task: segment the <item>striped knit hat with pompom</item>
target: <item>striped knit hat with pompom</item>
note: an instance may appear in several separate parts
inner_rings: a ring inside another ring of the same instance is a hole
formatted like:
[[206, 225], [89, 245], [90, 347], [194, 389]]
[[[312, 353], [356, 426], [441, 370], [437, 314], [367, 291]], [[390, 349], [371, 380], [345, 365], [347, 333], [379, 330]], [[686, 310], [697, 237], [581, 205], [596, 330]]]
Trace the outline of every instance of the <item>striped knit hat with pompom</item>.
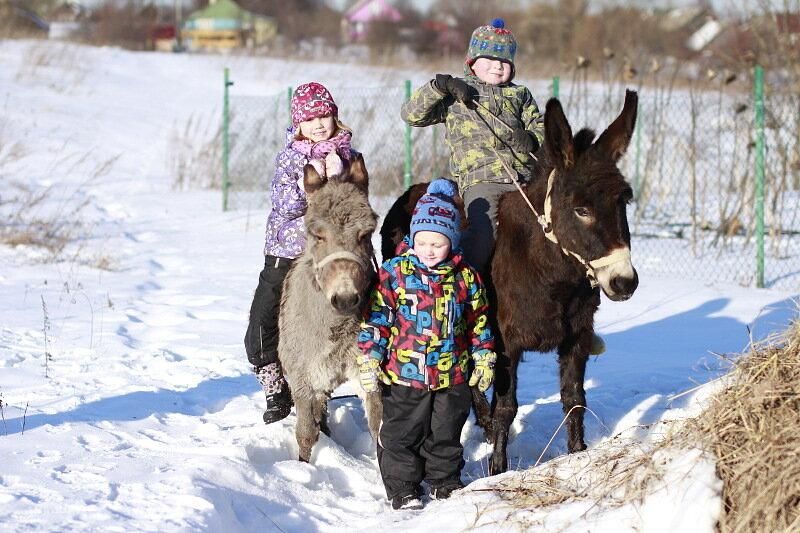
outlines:
[[473, 74], [471, 67], [475, 60], [482, 57], [501, 60], [510, 63], [513, 67], [517, 43], [511, 31], [505, 28], [505, 21], [500, 18], [494, 18], [490, 24], [476, 28], [472, 34], [468, 48], [465, 63], [465, 75]]
[[453, 182], [444, 178], [438, 178], [430, 183], [425, 194], [418, 201], [413, 213], [410, 225], [410, 235], [412, 243], [417, 232], [422, 231], [432, 231], [445, 235], [450, 241], [452, 249], [457, 249], [461, 237], [460, 223], [460, 215], [453, 199], [458, 193], [458, 186]]

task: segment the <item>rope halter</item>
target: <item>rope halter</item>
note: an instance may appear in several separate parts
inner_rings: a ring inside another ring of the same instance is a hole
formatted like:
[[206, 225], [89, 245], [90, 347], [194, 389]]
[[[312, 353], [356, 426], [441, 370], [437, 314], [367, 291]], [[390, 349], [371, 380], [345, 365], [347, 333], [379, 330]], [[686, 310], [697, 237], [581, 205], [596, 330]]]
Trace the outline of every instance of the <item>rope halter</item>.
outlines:
[[597, 287], [599, 283], [597, 277], [597, 270], [622, 261], [630, 261], [630, 248], [624, 248], [616, 249], [611, 253], [589, 262], [579, 254], [561, 245], [554, 232], [552, 221], [552, 189], [556, 173], [555, 168], [551, 171], [548, 177], [543, 214], [539, 214], [522, 188], [514, 172], [509, 169], [507, 164], [495, 150], [496, 155], [534, 215], [546, 238], [555, 244], [559, 245], [563, 253], [576, 259], [585, 268], [587, 277], [592, 288]]
[[315, 280], [320, 287], [322, 286], [319, 278], [323, 268], [333, 261], [340, 260], [346, 260], [358, 264], [360, 268], [366, 272], [370, 272], [372, 269], [376, 269], [376, 260], [373, 254], [371, 263], [369, 263], [362, 257], [350, 251], [341, 250], [339, 251], [333, 252], [325, 256], [318, 262], [312, 262], [313, 266]]

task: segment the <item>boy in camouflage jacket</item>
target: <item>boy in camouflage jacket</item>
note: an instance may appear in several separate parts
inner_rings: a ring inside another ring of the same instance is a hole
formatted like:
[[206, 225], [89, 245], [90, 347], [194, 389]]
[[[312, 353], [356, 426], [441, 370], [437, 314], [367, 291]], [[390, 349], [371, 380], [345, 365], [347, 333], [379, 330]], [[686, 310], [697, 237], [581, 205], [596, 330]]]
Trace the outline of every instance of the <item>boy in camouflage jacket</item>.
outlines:
[[538, 150], [544, 136], [542, 115], [531, 93], [526, 87], [512, 83], [515, 71], [513, 62], [517, 44], [511, 31], [505, 28], [503, 19], [494, 19], [491, 24], [477, 28], [472, 34], [464, 67], [464, 79], [440, 74], [417, 90], [402, 107], [401, 116], [409, 125], [422, 127], [444, 122], [446, 126], [446, 141], [451, 151], [450, 172], [461, 187], [470, 227], [463, 236], [464, 252], [467, 261], [481, 273], [486, 274], [494, 243], [498, 198], [515, 187], [502, 162], [517, 173], [517, 179], [524, 182], [531, 178], [532, 152]]

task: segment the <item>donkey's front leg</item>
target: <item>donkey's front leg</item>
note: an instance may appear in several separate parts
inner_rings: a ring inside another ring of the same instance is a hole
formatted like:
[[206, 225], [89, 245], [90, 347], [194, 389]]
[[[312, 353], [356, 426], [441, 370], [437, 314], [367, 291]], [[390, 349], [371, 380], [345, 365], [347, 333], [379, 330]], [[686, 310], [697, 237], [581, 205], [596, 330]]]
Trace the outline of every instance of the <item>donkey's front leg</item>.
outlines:
[[380, 389], [376, 392], [368, 393], [361, 392], [361, 395], [367, 419], [369, 430], [374, 440], [377, 441], [382, 415], [383, 408], [382, 403], [382, 395]]
[[297, 390], [294, 398], [297, 418], [296, 431], [296, 437], [299, 448], [299, 460], [303, 462], [309, 462], [312, 449], [319, 437], [320, 429], [318, 418], [315, 416], [315, 412], [317, 401], [312, 391], [305, 389], [300, 394]]
[[587, 329], [572, 337], [568, 337], [559, 347], [560, 387], [562, 406], [565, 417], [569, 412], [569, 417], [566, 423], [569, 454], [587, 449], [584, 439], [584, 415], [586, 404], [586, 399], [584, 386], [585, 372], [589, 349], [591, 345], [592, 332]]
[[516, 395], [517, 379], [517, 369], [521, 352], [519, 348], [504, 354], [498, 354], [498, 360], [496, 364], [493, 401], [491, 441], [495, 445], [489, 466], [490, 476], [507, 471], [508, 466], [507, 455], [507, 447], [509, 430], [517, 414], [518, 406]]
[[485, 437], [490, 444], [493, 443], [493, 435], [491, 430], [492, 426], [491, 415], [491, 408], [485, 393], [479, 391], [476, 385], [475, 387], [470, 387], [472, 396], [472, 404], [478, 426], [483, 429]]
[[325, 395], [318, 395], [314, 406], [315, 408], [315, 420], [317, 421], [322, 433], [329, 437], [332, 436], [328, 424], [328, 403], [331, 397], [330, 393]]

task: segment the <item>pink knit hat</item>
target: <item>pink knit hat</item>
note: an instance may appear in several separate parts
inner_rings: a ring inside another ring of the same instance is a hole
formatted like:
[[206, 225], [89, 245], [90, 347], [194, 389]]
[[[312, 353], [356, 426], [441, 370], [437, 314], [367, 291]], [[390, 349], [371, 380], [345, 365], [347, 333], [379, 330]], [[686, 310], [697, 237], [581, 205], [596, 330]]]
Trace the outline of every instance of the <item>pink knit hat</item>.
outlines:
[[331, 115], [335, 118], [338, 118], [338, 108], [334, 101], [332, 96], [328, 90], [321, 84], [316, 82], [310, 82], [297, 87], [292, 98], [291, 105], [291, 109], [292, 123], [293, 127], [297, 127], [299, 123], [320, 117]]

